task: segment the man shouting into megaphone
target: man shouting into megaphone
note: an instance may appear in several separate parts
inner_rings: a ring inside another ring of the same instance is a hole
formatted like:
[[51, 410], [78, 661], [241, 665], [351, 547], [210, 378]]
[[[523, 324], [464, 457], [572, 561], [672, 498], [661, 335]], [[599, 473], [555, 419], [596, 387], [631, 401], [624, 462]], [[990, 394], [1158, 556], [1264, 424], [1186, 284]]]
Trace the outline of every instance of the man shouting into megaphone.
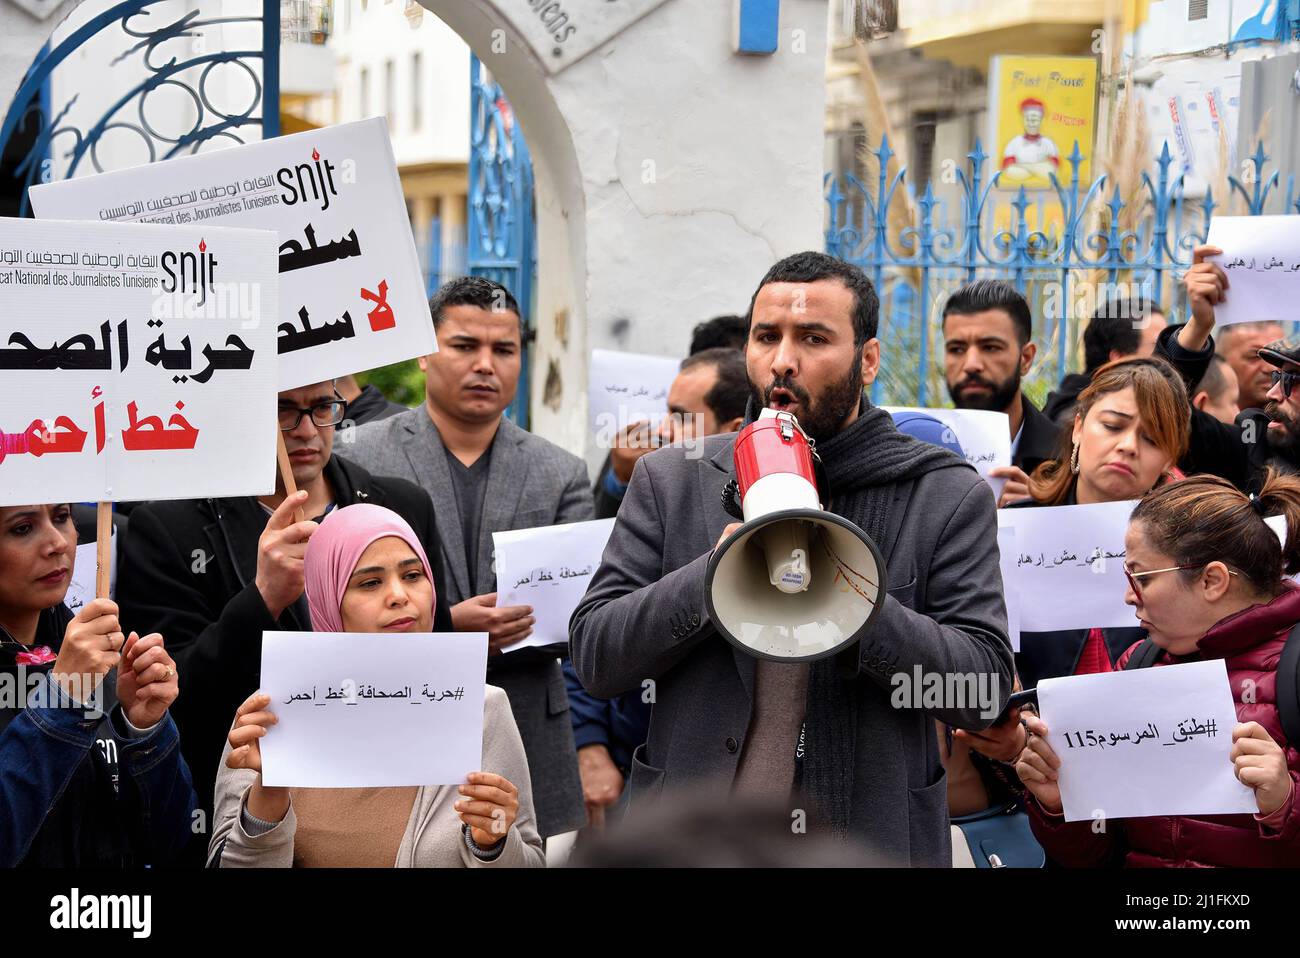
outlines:
[[[995, 506], [990, 487], [962, 458], [898, 432], [890, 415], [863, 397], [879, 371], [878, 298], [861, 269], [824, 254], [805, 251], [771, 267], [750, 302], [746, 363], [752, 394], [745, 431], [654, 451], [638, 461], [602, 563], [569, 624], [573, 668], [590, 693], [608, 698], [636, 688], [654, 691], [648, 740], [633, 755], [629, 815], [643, 802], [684, 789], [790, 802], [792, 818], [811, 830], [861, 842], [894, 863], [926, 866], [951, 865], [945, 778], [933, 720], [973, 731], [990, 726], [1012, 691], [1013, 666], [999, 568]], [[944, 698], [891, 695], [898, 683], [938, 675]], [[815, 480], [798, 466], [762, 465], [819, 459], [822, 475]], [[788, 544], [794, 540], [797, 576], [781, 580]]]

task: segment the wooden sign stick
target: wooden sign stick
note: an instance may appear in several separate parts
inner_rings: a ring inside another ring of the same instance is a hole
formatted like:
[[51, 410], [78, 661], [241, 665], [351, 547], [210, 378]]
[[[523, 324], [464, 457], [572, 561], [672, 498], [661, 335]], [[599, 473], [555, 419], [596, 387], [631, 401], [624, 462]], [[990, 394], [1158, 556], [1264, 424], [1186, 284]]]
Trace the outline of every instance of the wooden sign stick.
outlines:
[[97, 503], [96, 554], [97, 565], [96, 576], [96, 598], [109, 598], [111, 571], [112, 502], [101, 501]]
[[[282, 432], [277, 426], [277, 451], [278, 469], [285, 492], [286, 497], [294, 496], [298, 491], [293, 475], [292, 470]], [[298, 507], [294, 511], [295, 522], [303, 522], [305, 517], [302, 508]]]

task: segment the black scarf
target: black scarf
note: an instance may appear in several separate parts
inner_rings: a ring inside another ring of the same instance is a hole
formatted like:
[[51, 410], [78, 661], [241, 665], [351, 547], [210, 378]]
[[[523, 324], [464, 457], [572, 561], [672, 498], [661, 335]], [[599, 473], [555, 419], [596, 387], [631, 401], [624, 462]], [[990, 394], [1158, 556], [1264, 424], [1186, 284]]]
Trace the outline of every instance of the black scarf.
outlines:
[[[970, 468], [963, 459], [947, 449], [914, 438], [898, 431], [890, 414], [862, 398], [857, 420], [834, 436], [815, 445], [830, 486], [830, 510], [861, 528], [884, 551], [891, 503], [897, 483], [910, 480], [937, 469], [960, 466]], [[856, 688], [858, 647], [854, 645], [843, 654], [811, 662], [805, 716], [805, 743], [802, 785], [819, 821], [837, 837], [847, 838], [852, 807], [858, 716]], [[745, 421], [750, 422], [758, 415], [751, 398]]]

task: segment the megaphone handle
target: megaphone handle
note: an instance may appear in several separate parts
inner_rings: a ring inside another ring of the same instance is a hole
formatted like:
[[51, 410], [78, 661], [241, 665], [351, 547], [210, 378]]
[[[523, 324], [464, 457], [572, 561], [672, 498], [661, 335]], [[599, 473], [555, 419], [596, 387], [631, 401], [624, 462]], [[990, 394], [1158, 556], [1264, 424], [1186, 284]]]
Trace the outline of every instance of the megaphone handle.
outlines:
[[744, 521], [744, 516], [739, 494], [739, 485], [737, 480], [733, 478], [725, 485], [720, 498], [725, 512], [737, 521]]

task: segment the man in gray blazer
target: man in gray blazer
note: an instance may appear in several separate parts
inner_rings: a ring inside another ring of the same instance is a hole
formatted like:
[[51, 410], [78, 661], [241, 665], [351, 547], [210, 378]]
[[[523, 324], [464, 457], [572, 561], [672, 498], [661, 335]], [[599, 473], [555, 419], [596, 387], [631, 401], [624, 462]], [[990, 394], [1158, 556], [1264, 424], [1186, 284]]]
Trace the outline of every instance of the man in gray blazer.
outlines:
[[593, 505], [584, 461], [501, 417], [515, 396], [521, 365], [521, 326], [518, 305], [507, 289], [485, 278], [466, 277], [446, 283], [429, 302], [440, 351], [419, 360], [426, 377], [426, 403], [406, 412], [357, 428], [351, 438], [341, 434], [335, 450], [378, 474], [406, 478], [426, 489], [435, 505], [453, 624], [459, 630], [489, 633], [488, 682], [507, 691], [527, 754], [540, 835], [546, 837], [579, 828], [586, 821], [569, 713], [567, 691], [556, 650], [531, 647], [512, 652], [508, 648], [530, 635], [534, 621], [530, 606], [497, 608], [492, 533], [592, 519]]
[[[990, 488], [961, 457], [897, 432], [890, 415], [863, 400], [863, 387], [874, 380], [880, 363], [876, 293], [863, 271], [823, 253], [790, 256], [770, 269], [751, 302], [746, 361], [752, 392], [749, 419], [762, 407], [791, 411], [816, 443], [829, 481], [832, 510], [865, 530], [886, 557], [886, 595], [871, 628], [848, 651], [807, 664], [759, 660], [727, 643], [712, 626], [705, 601], [706, 571], [715, 546], [739, 528], [723, 506], [722, 492], [734, 476], [733, 435], [708, 437], [700, 450], [672, 445], [639, 459], [602, 562], [569, 625], [574, 670], [590, 693], [608, 698], [634, 688], [654, 689], [648, 740], [633, 755], [629, 813], [663, 793], [698, 802], [723, 797], [790, 801], [791, 825], [860, 842], [898, 864], [949, 866], [951, 859], [945, 775], [933, 720], [974, 731], [991, 725], [1011, 692], [1013, 668], [999, 568], [996, 514]], [[928, 686], [938, 677], [947, 693], [937, 706], [930, 695], [898, 693], [918, 677]]]

